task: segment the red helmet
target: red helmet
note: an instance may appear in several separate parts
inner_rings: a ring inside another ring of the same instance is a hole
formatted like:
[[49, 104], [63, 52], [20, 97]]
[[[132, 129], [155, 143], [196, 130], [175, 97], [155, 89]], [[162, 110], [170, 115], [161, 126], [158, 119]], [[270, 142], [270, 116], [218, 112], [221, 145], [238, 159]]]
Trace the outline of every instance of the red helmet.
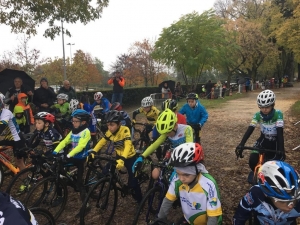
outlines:
[[34, 119], [38, 119], [42, 120], [46, 122], [53, 123], [55, 122], [55, 116], [47, 112], [41, 112], [37, 113], [34, 117]]
[[197, 143], [184, 143], [175, 148], [172, 153], [171, 158], [171, 164], [176, 167], [183, 167], [188, 166], [195, 165], [204, 160], [204, 153], [201, 145]]

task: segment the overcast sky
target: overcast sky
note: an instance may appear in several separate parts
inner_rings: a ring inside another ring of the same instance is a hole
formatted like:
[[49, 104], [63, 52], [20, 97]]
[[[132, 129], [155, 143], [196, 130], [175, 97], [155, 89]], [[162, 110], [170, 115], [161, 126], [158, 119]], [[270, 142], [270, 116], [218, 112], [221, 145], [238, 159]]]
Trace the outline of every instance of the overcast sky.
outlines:
[[[158, 38], [163, 28], [168, 27], [174, 22], [179, 20], [180, 16], [196, 11], [200, 13], [213, 7], [215, 0], [110, 0], [109, 6], [103, 10], [102, 18], [90, 23], [85, 26], [79, 23], [75, 24], [67, 24], [63, 25], [71, 32], [72, 37], [65, 36], [65, 50], [66, 58], [70, 56], [70, 46], [66, 45], [68, 43], [75, 43], [72, 47], [72, 55], [77, 50], [81, 49], [85, 52], [89, 52], [92, 56], [100, 59], [104, 64], [104, 69], [109, 70], [111, 64], [115, 62], [117, 56], [127, 52], [129, 48], [134, 42], [146, 39], [154, 40]], [[35, 48], [41, 51], [42, 57], [63, 57], [62, 40], [61, 36], [57, 37], [53, 40], [43, 37], [43, 33], [47, 26], [45, 24], [38, 27], [38, 34], [30, 40], [29, 45], [30, 49]], [[0, 25], [1, 34], [0, 56], [5, 51], [12, 51], [19, 45], [18, 36], [22, 36], [22, 34], [11, 34], [9, 26]]]

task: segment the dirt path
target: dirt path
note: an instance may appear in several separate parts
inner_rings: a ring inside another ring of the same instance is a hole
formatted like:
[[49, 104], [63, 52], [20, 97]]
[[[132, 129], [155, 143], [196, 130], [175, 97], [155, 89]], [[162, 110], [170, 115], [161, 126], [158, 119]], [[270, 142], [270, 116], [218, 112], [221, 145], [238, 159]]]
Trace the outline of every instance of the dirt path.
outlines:
[[[234, 150], [240, 141], [249, 124], [254, 113], [258, 111], [256, 100], [258, 92], [249, 92], [244, 98], [228, 101], [225, 106], [221, 106], [220, 109], [216, 109], [208, 110], [209, 114], [209, 119], [203, 129], [202, 143], [205, 151], [205, 163], [209, 171], [215, 178], [219, 185], [221, 192], [224, 217], [224, 224], [231, 224], [231, 219], [235, 208], [242, 197], [250, 187], [246, 181], [249, 170], [247, 162], [250, 154], [245, 153], [245, 158], [237, 161]], [[299, 156], [299, 152], [289, 150], [298, 145], [297, 140], [300, 138], [295, 135], [293, 123], [297, 121], [289, 116], [289, 111], [290, 107], [295, 101], [299, 100], [300, 89], [300, 85], [296, 84], [294, 88], [278, 89], [274, 90], [276, 97], [276, 104], [275, 108], [282, 110], [284, 114], [285, 128], [284, 134], [285, 136], [285, 148], [287, 151], [287, 161], [293, 165], [298, 167]], [[248, 145], [252, 145], [260, 133], [258, 126], [247, 142]]]

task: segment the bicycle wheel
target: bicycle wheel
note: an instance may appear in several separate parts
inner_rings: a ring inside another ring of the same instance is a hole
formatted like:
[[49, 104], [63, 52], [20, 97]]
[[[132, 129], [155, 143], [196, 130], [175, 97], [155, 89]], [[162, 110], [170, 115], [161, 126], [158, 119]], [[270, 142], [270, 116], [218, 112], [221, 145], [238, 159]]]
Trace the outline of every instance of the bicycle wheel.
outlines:
[[[112, 220], [117, 206], [118, 192], [115, 184], [110, 185], [110, 178], [106, 177], [98, 181], [92, 188], [88, 194], [84, 202], [80, 211], [80, 225], [96, 225], [100, 224], [105, 225], [109, 225]], [[98, 194], [97, 198], [90, 197], [96, 192]]]
[[132, 225], [148, 223], [152, 220], [152, 221], [156, 219], [161, 205], [166, 193], [166, 190], [161, 186], [156, 186], [148, 191], [143, 198], [136, 213]]
[[16, 174], [10, 182], [6, 190], [6, 192], [12, 196], [13, 197], [21, 201], [22, 202], [24, 201], [26, 196], [29, 192], [36, 184], [37, 182], [43, 178], [43, 177], [38, 171], [37, 173], [37, 168], [33, 166], [34, 167], [28, 167]]
[[52, 214], [47, 210], [43, 208], [35, 207], [36, 208], [31, 208], [29, 209], [34, 216], [36, 221], [37, 221], [39, 225], [55, 225], [56, 223], [54, 218]]
[[137, 176], [138, 182], [141, 188], [141, 190], [145, 190], [144, 193], [148, 192], [153, 186], [154, 181], [152, 178], [152, 172], [153, 168], [152, 163], [152, 159], [149, 155], [147, 158], [146, 157], [141, 168], [137, 173]]
[[4, 179], [4, 171], [2, 166], [2, 162], [0, 165], [0, 187], [1, 189]]
[[[27, 195], [24, 202], [25, 204], [28, 208], [35, 207], [39, 207], [44, 208], [50, 211], [50, 212], [54, 217], [56, 219], [60, 216], [64, 209], [67, 202], [68, 196], [68, 192], [66, 184], [60, 179], [57, 185], [55, 177], [49, 177], [44, 179], [43, 179], [34, 186]], [[55, 204], [59, 198], [59, 204]]]

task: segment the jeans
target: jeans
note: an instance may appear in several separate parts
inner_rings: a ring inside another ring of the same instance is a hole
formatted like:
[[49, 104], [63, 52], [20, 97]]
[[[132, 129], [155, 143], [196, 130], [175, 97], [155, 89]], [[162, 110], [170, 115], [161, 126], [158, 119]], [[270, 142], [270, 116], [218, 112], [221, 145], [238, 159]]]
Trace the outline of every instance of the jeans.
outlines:
[[119, 104], [122, 105], [123, 93], [113, 93], [111, 102], [112, 104], [116, 102], [117, 102], [121, 103]]

